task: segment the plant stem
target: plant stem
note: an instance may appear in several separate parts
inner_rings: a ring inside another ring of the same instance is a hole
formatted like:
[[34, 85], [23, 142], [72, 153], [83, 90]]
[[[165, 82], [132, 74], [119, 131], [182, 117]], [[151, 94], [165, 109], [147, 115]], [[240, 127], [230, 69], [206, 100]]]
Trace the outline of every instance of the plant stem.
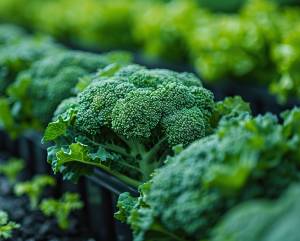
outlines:
[[141, 173], [141, 171], [138, 167], [131, 165], [126, 162], [122, 161], [121, 161], [117, 163], [119, 163], [119, 164], [129, 168], [139, 173]]
[[166, 139], [166, 137], [164, 137], [155, 144], [154, 147], [143, 156], [143, 160], [148, 163], [149, 163], [153, 160], [157, 153], [160, 149], [162, 144], [163, 144]]
[[78, 160], [70, 159], [72, 160], [65, 161], [64, 163], [77, 161], [78, 162], [88, 165], [90, 165], [98, 167], [102, 169], [112, 175], [116, 177], [127, 184], [137, 188], [137, 187], [141, 185], [142, 183], [138, 181], [124, 175], [117, 172], [113, 171], [108, 167], [99, 163], [94, 162], [90, 161]]
[[[121, 147], [113, 144], [106, 144], [102, 146], [107, 149], [115, 152], [128, 157], [131, 157], [124, 148]], [[97, 144], [100, 145], [101, 147], [101, 144]]]
[[145, 153], [145, 152], [143, 153], [142, 158], [140, 162], [140, 167], [142, 171], [143, 175], [143, 179], [144, 181], [148, 181], [150, 177], [154, 170], [159, 164], [155, 158], [157, 154], [157, 153], [161, 148], [162, 143], [166, 140], [166, 138], [162, 138], [161, 140], [156, 143], [152, 149]]
[[130, 157], [130, 155], [126, 150], [126, 149], [121, 147], [114, 144], [102, 144], [90, 139], [89, 140], [90, 142], [96, 146], [100, 146], [104, 147], [104, 148], [120, 154], [125, 156]]

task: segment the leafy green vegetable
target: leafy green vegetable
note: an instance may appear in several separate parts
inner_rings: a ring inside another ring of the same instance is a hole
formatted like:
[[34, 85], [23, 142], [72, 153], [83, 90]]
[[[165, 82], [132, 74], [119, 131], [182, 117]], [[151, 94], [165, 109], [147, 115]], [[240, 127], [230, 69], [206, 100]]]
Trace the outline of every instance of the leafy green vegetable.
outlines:
[[126, 222], [127, 218], [130, 214], [137, 201], [136, 198], [131, 196], [130, 193], [126, 192], [119, 195], [117, 206], [118, 210], [119, 211], [115, 213], [114, 217], [118, 220], [123, 221], [121, 222]]
[[243, 101], [243, 99], [239, 96], [236, 96], [232, 97], [228, 97], [223, 100], [216, 103], [215, 106], [211, 119], [211, 126], [215, 128], [217, 128], [220, 122], [221, 121], [225, 121], [223, 122], [230, 120], [235, 118], [233, 117], [238, 117], [243, 113], [251, 113], [251, 109], [249, 103]]
[[7, 87], [14, 82], [16, 77], [18, 73], [30, 67], [33, 62], [40, 59], [45, 56], [51, 53], [56, 53], [62, 49], [62, 47], [55, 43], [50, 39], [46, 37], [25, 37], [15, 42], [14, 41], [1, 47], [0, 48], [0, 77], [1, 75], [0, 84], [0, 95], [4, 95]]
[[298, 231], [300, 208], [299, 204], [300, 196], [300, 189], [298, 184], [290, 188], [280, 199], [275, 201], [257, 200], [250, 201], [239, 205], [225, 215], [221, 222], [213, 229], [210, 241], [237, 241], [241, 240], [254, 241], [263, 241], [267, 240], [278, 241], [284, 240], [291, 241], [296, 241], [299, 237], [299, 229]]
[[38, 207], [39, 202], [44, 190], [47, 186], [54, 186], [55, 184], [55, 180], [53, 177], [45, 175], [37, 175], [30, 181], [26, 181], [15, 185], [15, 194], [18, 196], [26, 195], [29, 198], [31, 207], [33, 209], [37, 209]]
[[16, 138], [19, 132], [18, 128], [16, 128], [14, 122], [14, 118], [10, 110], [10, 105], [8, 99], [4, 98], [0, 98], [0, 108], [1, 112], [0, 117], [0, 127], [2, 128], [6, 127], [5, 128], [10, 134], [12, 138]]
[[6, 176], [11, 184], [15, 184], [17, 182], [17, 178], [20, 173], [24, 168], [24, 161], [20, 159], [9, 159], [7, 162], [0, 164], [0, 174], [2, 174]]
[[124, 64], [131, 59], [127, 53], [119, 52], [111, 53], [99, 55], [77, 51], [62, 51], [59, 53], [53, 54], [35, 62], [29, 69], [24, 71], [19, 74], [16, 81], [10, 85], [7, 91], [8, 96], [7, 100], [3, 100], [2, 111], [0, 118], [2, 120], [4, 128], [14, 136], [21, 133], [25, 130], [31, 128], [37, 130], [42, 130], [45, 125], [50, 121], [54, 111], [63, 99], [68, 98], [74, 94], [74, 88], [80, 77], [91, 78], [93, 72], [96, 72], [98, 68], [102, 68], [108, 65], [113, 61], [120, 65]]
[[[167, 70], [148, 70], [138, 65], [130, 65], [119, 70], [112, 76], [101, 76], [96, 78], [83, 92], [78, 95], [76, 104], [74, 99], [64, 103], [59, 107], [53, 122], [49, 124], [45, 132], [44, 141], [55, 141], [55, 146], [50, 147], [48, 159], [55, 171], [61, 171], [69, 177], [73, 176], [71, 170], [74, 166], [77, 173], [80, 166], [84, 167], [84, 163], [102, 167], [106, 166], [112, 170], [129, 176], [137, 180], [147, 180], [155, 168], [160, 166], [165, 157], [171, 152], [172, 146], [180, 144], [185, 146], [195, 140], [207, 135], [211, 130], [209, 121], [214, 105], [213, 96], [211, 92], [202, 87], [200, 80], [190, 73], [178, 73]], [[62, 114], [61, 110], [66, 110]], [[83, 167], [83, 172], [87, 171]]]
[[[153, 65], [153, 59], [162, 59], [171, 62], [188, 63], [194, 67], [206, 82], [247, 82], [256, 85], [262, 85], [270, 88], [271, 92], [277, 96], [280, 103], [284, 103], [289, 97], [299, 97], [298, 88], [299, 51], [298, 42], [300, 16], [299, 0], [229, 0], [225, 1], [193, 0], [186, 1], [174, 0], [155, 0], [151, 1], [133, 0], [121, 0], [109, 1], [87, 0], [83, 3], [79, 0], [39, 1], [11, 0], [2, 0], [0, 4], [0, 19], [10, 22], [21, 23], [31, 29], [41, 30], [65, 41], [82, 47], [103, 50], [109, 50], [118, 48], [134, 50], [138, 52], [143, 52], [147, 62]], [[11, 36], [18, 38], [18, 31], [9, 30], [7, 35], [11, 32]], [[67, 14], [65, 9], [73, 14]]]
[[[279, 197], [291, 183], [299, 181], [299, 149], [300, 131], [299, 127], [300, 109], [296, 108], [283, 114], [283, 121], [281, 125], [276, 117], [270, 114], [254, 117], [243, 111], [237, 116], [226, 121], [226, 115], [221, 121], [215, 133], [211, 135], [196, 141], [176, 156], [168, 160], [165, 166], [157, 170], [153, 178], [141, 188], [141, 197], [135, 202], [124, 201], [124, 195], [118, 205], [122, 213], [121, 220], [126, 220], [132, 227], [136, 241], [153, 239], [153, 235], [160, 233], [164, 240], [176, 240], [170, 233], [180, 240], [196, 240], [208, 238], [210, 230], [220, 219], [226, 211], [247, 200], [258, 198], [273, 199]], [[127, 203], [132, 203], [133, 207], [126, 207]]]
[[6, 240], [4, 239], [8, 239], [12, 237], [12, 234], [13, 230], [20, 228], [20, 225], [14, 222], [10, 221], [9, 222], [8, 216], [6, 212], [0, 210], [0, 238]]
[[41, 201], [40, 207], [41, 211], [47, 216], [54, 216], [57, 220], [59, 227], [64, 230], [68, 229], [70, 225], [68, 219], [72, 211], [80, 209], [83, 207], [83, 204], [80, 200], [80, 198], [78, 194], [74, 193], [68, 193], [68, 192], [64, 194], [62, 198], [58, 200], [54, 199], [45, 199]]
[[274, 46], [272, 54], [274, 60], [277, 64], [278, 71], [281, 75], [279, 81], [272, 83], [271, 87], [271, 91], [276, 94], [281, 102], [286, 102], [288, 98], [292, 95], [293, 96], [300, 97], [300, 91], [298, 87], [300, 83], [299, 81], [300, 75], [299, 67], [300, 65], [300, 47], [299, 45], [300, 21], [295, 27], [294, 26], [292, 31], [288, 31], [284, 36], [282, 42]]
[[[160, 1], [155, 2], [151, 1], [142, 1], [138, 2], [134, 12], [132, 13], [135, 18], [135, 23], [133, 27], [133, 36], [138, 43], [140, 43], [146, 56], [150, 59], [157, 59], [159, 58], [170, 61], [183, 63], [188, 57], [188, 47], [185, 40], [186, 36], [192, 29], [199, 14], [198, 8], [194, 1], [186, 1], [174, 0], [166, 2]], [[142, 7], [145, 11], [139, 11]]]
[[[205, 80], [212, 82], [213, 81], [217, 81], [227, 77], [234, 76], [238, 78], [246, 76], [254, 72], [258, 72], [262, 69], [266, 70], [268, 63], [267, 58], [265, 54], [267, 46], [263, 36], [260, 32], [258, 26], [254, 23], [252, 19], [243, 19], [242, 17], [234, 15], [225, 15], [215, 16], [213, 15], [209, 17], [214, 19], [207, 20], [205, 25], [200, 25], [191, 33], [189, 43], [193, 51], [194, 63], [199, 73], [204, 76]], [[267, 78], [264, 82], [269, 81]]]

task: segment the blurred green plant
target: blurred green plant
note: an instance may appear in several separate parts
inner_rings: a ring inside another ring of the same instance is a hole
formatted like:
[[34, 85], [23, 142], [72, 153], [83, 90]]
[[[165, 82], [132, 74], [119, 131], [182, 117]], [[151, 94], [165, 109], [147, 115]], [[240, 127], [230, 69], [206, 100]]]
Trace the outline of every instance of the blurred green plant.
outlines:
[[58, 200], [50, 198], [50, 199], [43, 199], [40, 205], [40, 210], [47, 216], [54, 216], [56, 219], [58, 224], [61, 229], [66, 230], [69, 228], [70, 224], [68, 219], [70, 215], [71, 212], [82, 208], [83, 204], [80, 200], [80, 196], [76, 193], [68, 193], [68, 192], [63, 195], [61, 199]]
[[249, 201], [239, 205], [225, 215], [216, 227], [212, 231], [211, 237], [210, 241], [222, 241], [226, 240], [235, 241], [245, 240], [250, 241], [261, 241], [265, 240], [280, 241], [284, 240], [289, 241], [293, 241], [298, 240], [300, 234], [299, 231], [300, 199], [300, 187], [298, 183], [290, 187], [278, 200], [269, 201], [261, 199]]
[[0, 166], [0, 174], [4, 175], [8, 180], [11, 183], [9, 184], [14, 184], [17, 182], [17, 178], [24, 168], [24, 161], [20, 159], [10, 159], [4, 163], [1, 163]]
[[12, 237], [12, 234], [13, 230], [20, 228], [20, 225], [14, 222], [10, 221], [9, 221], [7, 213], [1, 210], [0, 211], [0, 240], [5, 239], [3, 240], [8, 239]]
[[[237, 99], [228, 99], [222, 108], [218, 105], [217, 110], [227, 114], [220, 119], [218, 127], [214, 134], [196, 141], [177, 155], [167, 161], [166, 165], [157, 170], [150, 181], [140, 186], [140, 197], [136, 198], [127, 193], [120, 194], [118, 205], [119, 211], [116, 215], [116, 218], [130, 225], [133, 231], [135, 241], [152, 240], [209, 240], [211, 231], [222, 219], [225, 213], [233, 209], [244, 202], [261, 198], [268, 200], [274, 200], [280, 197], [290, 185], [299, 181], [299, 158], [300, 130], [299, 126], [300, 114], [300, 108], [295, 108], [282, 114], [282, 121], [270, 113], [254, 117], [249, 114], [246, 106]], [[243, 236], [237, 235], [248, 227], [247, 222], [252, 222], [250, 227], [257, 227], [258, 232], [266, 229], [260, 226], [256, 215], [251, 215], [251, 221], [246, 214], [240, 225], [237, 218], [235, 224], [230, 221], [225, 227], [224, 233], [220, 232], [220, 240], [238, 241], [242, 240], [286, 240], [284, 239], [260, 239], [261, 236], [250, 239], [251, 231]], [[237, 105], [231, 113], [227, 113], [227, 106]], [[284, 222], [286, 216], [283, 209], [281, 221]], [[273, 221], [275, 217], [270, 217], [271, 224], [276, 224]], [[287, 223], [283, 228], [290, 231]], [[296, 228], [291, 235], [295, 238]], [[236, 238], [230, 239], [232, 233]], [[290, 234], [290, 232], [283, 232], [282, 234]], [[257, 232], [258, 236], [263, 233]], [[294, 208], [294, 204], [289, 207]]]
[[19, 183], [15, 185], [15, 194], [18, 196], [26, 195], [29, 199], [30, 201], [30, 205], [33, 210], [38, 208], [38, 205], [42, 195], [46, 187], [53, 186], [57, 183], [56, 182], [54, 178], [50, 176], [46, 175], [36, 175], [31, 181], [27, 181]]
[[128, 49], [143, 53], [151, 63], [159, 59], [180, 63], [191, 63], [206, 82], [232, 81], [247, 81], [253, 84], [270, 87], [270, 91], [278, 97], [279, 102], [283, 103], [290, 97], [300, 97], [298, 86], [299, 75], [298, 70], [298, 63], [300, 58], [297, 36], [300, 20], [300, 5], [298, 0], [230, 0], [226, 1], [190, 0], [157, 0], [153, 1], [131, 0], [102, 1], [96, 0], [67, 0], [46, 1], [2, 0], [0, 4], [0, 19], [20, 23], [31, 29], [39, 30], [50, 34], [66, 42], [88, 48], [106, 50], [118, 48]]
[[227, 1], [221, 0], [197, 0], [200, 6], [211, 10], [217, 12], [235, 12], [237, 11], [245, 4], [246, 0], [225, 0]]
[[286, 102], [290, 96], [300, 97], [300, 43], [300, 21], [299, 24], [293, 28], [293, 30], [287, 32], [283, 37], [282, 41], [274, 46], [272, 50], [272, 56], [274, 61], [277, 65], [277, 69], [280, 74], [278, 81], [272, 82], [270, 90], [279, 97], [279, 101], [282, 103]]

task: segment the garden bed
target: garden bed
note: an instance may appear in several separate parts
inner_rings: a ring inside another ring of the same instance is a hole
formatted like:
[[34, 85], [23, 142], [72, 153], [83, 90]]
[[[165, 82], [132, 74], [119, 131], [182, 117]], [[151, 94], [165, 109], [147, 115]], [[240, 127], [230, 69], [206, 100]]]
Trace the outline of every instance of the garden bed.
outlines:
[[28, 200], [24, 197], [17, 197], [10, 191], [9, 184], [5, 178], [0, 178], [0, 209], [8, 213], [10, 219], [17, 223], [21, 225], [21, 228], [13, 232], [13, 237], [8, 240], [15, 241], [41, 241], [45, 240], [52, 241], [88, 241], [86, 240], [92, 241], [94, 240], [87, 226], [81, 224], [85, 222], [82, 219], [83, 215], [81, 211], [71, 216], [70, 221], [70, 228], [66, 231], [61, 230], [58, 226], [55, 219], [46, 217], [39, 211], [33, 211], [30, 209]]
[[[22, 228], [16, 231], [12, 241], [43, 240], [61, 241], [76, 240], [96, 240], [98, 241], [107, 240], [129, 241], [133, 238], [128, 226], [117, 221], [113, 217], [116, 210], [116, 204], [118, 195], [123, 192], [129, 192], [136, 197], [138, 194], [137, 190], [123, 183], [118, 179], [99, 169], [95, 169], [94, 174], [86, 178], [82, 177], [77, 184], [65, 181], [58, 175], [55, 176], [57, 184], [51, 191], [51, 196], [58, 197], [68, 191], [76, 192], [80, 193], [85, 208], [80, 212], [72, 216], [71, 223], [71, 229], [67, 232], [59, 230], [54, 219], [46, 218], [38, 211], [29, 211], [28, 202], [25, 198], [15, 197], [12, 193], [7, 182], [4, 178], [0, 178], [0, 208], [8, 213], [12, 220], [21, 224]], [[46, 159], [46, 146], [41, 144], [41, 134], [34, 132], [28, 132], [18, 139], [12, 140], [4, 131], [0, 131], [0, 159], [6, 159], [11, 155], [21, 158], [25, 160], [25, 172], [21, 175], [21, 180], [29, 179], [37, 174], [45, 174], [54, 175]]]

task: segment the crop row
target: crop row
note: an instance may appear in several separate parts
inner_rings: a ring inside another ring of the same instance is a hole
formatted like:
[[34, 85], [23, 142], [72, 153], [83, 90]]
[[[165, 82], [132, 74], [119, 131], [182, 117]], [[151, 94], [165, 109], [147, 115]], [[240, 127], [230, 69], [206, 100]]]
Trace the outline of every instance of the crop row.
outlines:
[[[296, 1], [259, 0], [220, 2], [202, 0], [180, 1], [151, 1], [129, 0], [106, 1], [90, 0], [81, 1], [67, 0], [46, 1], [2, 0], [0, 4], [0, 19], [21, 24], [31, 29], [48, 33], [67, 42], [82, 46], [105, 50], [114, 49], [129, 49], [143, 52], [149, 58], [158, 58], [173, 62], [189, 62], [207, 82], [211, 82], [233, 80], [268, 86], [271, 92], [276, 95], [279, 102], [285, 102], [290, 96], [299, 97], [299, 64], [300, 58], [299, 35], [300, 30], [299, 7], [288, 5]], [[213, 11], [216, 6], [226, 9], [227, 7], [235, 9], [231, 14]], [[234, 6], [241, 5], [239, 9]]]
[[[100, 168], [128, 185], [139, 189], [140, 196], [136, 198], [127, 193], [120, 194], [116, 219], [128, 224], [132, 228], [135, 241], [152, 240], [246, 240], [261, 241], [265, 240], [280, 241], [288, 233], [295, 237], [299, 236], [295, 228], [299, 221], [295, 218], [299, 213], [299, 186], [293, 184], [299, 182], [300, 109], [295, 107], [282, 113], [279, 117], [269, 113], [254, 117], [248, 104], [239, 97], [232, 97], [216, 102], [213, 93], [204, 87], [198, 77], [190, 73], [179, 73], [164, 69], [150, 69], [131, 63], [130, 55], [122, 52], [95, 54], [67, 49], [48, 38], [29, 36], [17, 27], [5, 25], [0, 27], [0, 54], [1, 80], [0, 119], [1, 127], [14, 138], [29, 130], [44, 132], [43, 142], [48, 144], [48, 160], [54, 172], [62, 174], [65, 179], [76, 180], [82, 175], [91, 176], [95, 168]], [[259, 227], [256, 219], [261, 216]]]

